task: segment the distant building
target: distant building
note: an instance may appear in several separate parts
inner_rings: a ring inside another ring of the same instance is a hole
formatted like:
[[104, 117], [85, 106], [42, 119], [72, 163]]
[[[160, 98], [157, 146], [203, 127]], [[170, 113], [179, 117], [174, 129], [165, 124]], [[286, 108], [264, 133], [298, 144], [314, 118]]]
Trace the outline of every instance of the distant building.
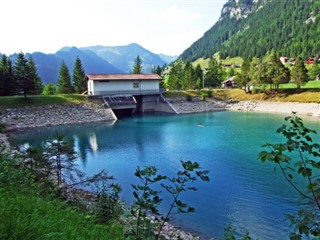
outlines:
[[222, 88], [233, 88], [237, 86], [236, 82], [235, 81], [235, 76], [232, 77], [222, 82]]
[[290, 62], [290, 59], [288, 57], [284, 56], [280, 57], [280, 59], [281, 63], [285, 65], [286, 64]]
[[312, 64], [317, 60], [314, 58], [309, 58], [306, 60], [306, 64]]

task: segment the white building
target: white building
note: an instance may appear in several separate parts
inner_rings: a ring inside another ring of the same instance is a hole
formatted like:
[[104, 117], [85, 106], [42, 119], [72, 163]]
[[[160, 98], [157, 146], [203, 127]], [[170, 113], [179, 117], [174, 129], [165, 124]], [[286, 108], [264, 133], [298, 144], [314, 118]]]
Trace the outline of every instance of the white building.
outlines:
[[137, 95], [160, 94], [160, 88], [159, 86], [162, 79], [159, 75], [155, 74], [87, 74], [86, 77], [88, 89], [88, 95], [94, 96], [107, 95]]

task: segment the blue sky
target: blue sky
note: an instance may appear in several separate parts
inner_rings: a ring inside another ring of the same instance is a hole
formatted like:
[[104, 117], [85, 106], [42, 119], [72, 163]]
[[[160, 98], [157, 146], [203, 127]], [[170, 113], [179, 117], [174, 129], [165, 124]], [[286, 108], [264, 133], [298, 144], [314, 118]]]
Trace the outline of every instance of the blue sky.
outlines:
[[27, 53], [38, 51], [49, 53], [53, 53], [65, 46], [71, 46], [82, 47], [95, 45], [112, 46], [126, 45], [130, 43], [137, 43], [155, 53], [162, 53], [170, 55], [179, 55], [195, 41], [201, 37], [219, 19], [221, 10], [227, 0], [12, 0], [1, 3], [2, 35], [0, 39], [0, 53], [9, 54], [20, 51]]

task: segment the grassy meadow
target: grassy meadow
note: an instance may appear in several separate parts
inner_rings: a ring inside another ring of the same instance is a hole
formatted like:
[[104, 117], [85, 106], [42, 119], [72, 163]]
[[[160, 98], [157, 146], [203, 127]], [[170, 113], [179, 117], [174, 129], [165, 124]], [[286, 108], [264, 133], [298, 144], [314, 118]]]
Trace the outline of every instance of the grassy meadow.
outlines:
[[304, 85], [300, 91], [297, 91], [296, 86], [292, 84], [282, 84], [279, 90], [274, 92], [268, 91], [264, 94], [263, 92], [250, 94], [240, 89], [214, 89], [210, 90], [208, 89], [196, 91], [197, 90], [181, 91], [169, 91], [165, 93], [165, 97], [171, 98], [180, 97], [189, 97], [187, 96], [196, 97], [200, 97], [205, 92], [212, 91], [212, 97], [217, 100], [229, 100], [248, 101], [252, 100], [259, 101], [299, 102], [310, 103], [320, 103], [320, 81], [312, 81], [305, 85]]
[[23, 96], [18, 96], [0, 97], [0, 108], [13, 108], [23, 106], [38, 106], [54, 104], [68, 104], [66, 103], [80, 104], [85, 102], [87, 98], [85, 95], [73, 94], [61, 94], [57, 95], [43, 95], [27, 96], [26, 100]]

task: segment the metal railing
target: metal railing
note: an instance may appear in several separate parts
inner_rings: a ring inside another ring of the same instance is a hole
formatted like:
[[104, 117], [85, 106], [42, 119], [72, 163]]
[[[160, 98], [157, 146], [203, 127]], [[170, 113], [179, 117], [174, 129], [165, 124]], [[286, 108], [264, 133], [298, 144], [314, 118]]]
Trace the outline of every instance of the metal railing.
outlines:
[[156, 94], [160, 94], [162, 92], [159, 88], [159, 90], [154, 90], [150, 89], [152, 90], [126, 90], [118, 91], [95, 91], [95, 95], [128, 95], [143, 95]]

